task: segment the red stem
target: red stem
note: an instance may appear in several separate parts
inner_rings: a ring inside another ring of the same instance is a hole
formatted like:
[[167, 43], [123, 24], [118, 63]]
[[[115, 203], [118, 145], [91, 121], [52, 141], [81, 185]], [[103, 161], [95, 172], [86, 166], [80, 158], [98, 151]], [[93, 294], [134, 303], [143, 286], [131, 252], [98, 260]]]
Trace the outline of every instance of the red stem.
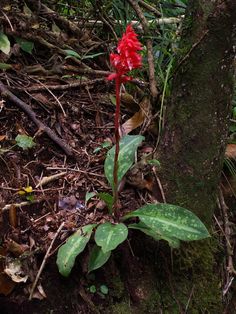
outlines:
[[116, 81], [116, 102], [115, 121], [115, 147], [114, 166], [113, 174], [114, 184], [114, 191], [113, 195], [114, 199], [114, 203], [113, 208], [115, 217], [116, 216], [118, 216], [118, 190], [118, 160], [120, 145], [119, 147], [120, 137], [119, 131], [120, 119], [120, 89], [121, 83], [120, 78], [118, 75], [115, 81]]

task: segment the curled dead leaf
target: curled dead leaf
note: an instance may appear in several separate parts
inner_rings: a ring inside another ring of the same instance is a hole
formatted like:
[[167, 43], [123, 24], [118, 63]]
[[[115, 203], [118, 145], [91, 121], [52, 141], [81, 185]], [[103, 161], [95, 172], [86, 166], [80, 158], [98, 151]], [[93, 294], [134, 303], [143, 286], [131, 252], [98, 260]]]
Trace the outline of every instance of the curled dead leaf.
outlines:
[[12, 280], [13, 281], [17, 283], [24, 282], [26, 282], [28, 278], [28, 275], [25, 275], [24, 270], [23, 272], [21, 261], [18, 259], [6, 259], [6, 266], [4, 270], [5, 274], [7, 274]]
[[140, 108], [138, 112], [137, 112], [121, 126], [121, 135], [123, 136], [128, 134], [135, 129], [143, 124], [145, 120], [150, 118], [151, 107], [150, 100], [148, 97], [144, 97], [140, 103], [139, 106]]

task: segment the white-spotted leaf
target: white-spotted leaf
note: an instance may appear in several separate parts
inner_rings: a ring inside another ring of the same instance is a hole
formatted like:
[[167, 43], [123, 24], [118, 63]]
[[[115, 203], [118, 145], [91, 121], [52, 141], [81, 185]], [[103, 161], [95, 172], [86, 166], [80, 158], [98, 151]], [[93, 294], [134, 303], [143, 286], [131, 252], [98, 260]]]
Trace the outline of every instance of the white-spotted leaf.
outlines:
[[57, 256], [57, 261], [56, 261], [59, 271], [62, 275], [66, 277], [70, 274], [71, 270], [74, 265], [76, 257], [84, 250], [91, 236], [93, 229], [96, 225], [95, 224], [91, 224], [85, 226], [78, 230], [71, 236], [67, 239], [66, 243], [59, 248]]
[[[120, 150], [118, 160], [118, 184], [119, 184], [121, 180], [128, 170], [129, 170], [133, 163], [135, 158], [135, 154], [139, 145], [144, 139], [144, 137], [139, 135], [125, 135], [120, 141]], [[105, 175], [108, 181], [112, 188], [113, 190], [114, 186], [113, 173], [114, 166], [115, 146], [114, 146], [108, 151], [107, 156], [105, 162], [104, 168], [105, 172]]]
[[88, 268], [88, 272], [90, 272], [99, 268], [105, 264], [108, 260], [110, 258], [111, 252], [112, 251], [109, 251], [105, 253], [102, 250], [100, 246], [95, 245], [92, 250], [89, 259]]
[[123, 223], [115, 224], [111, 224], [110, 222], [106, 222], [106, 223], [99, 225], [95, 233], [95, 241], [97, 245], [101, 247], [103, 252], [105, 253], [115, 249], [115, 248], [127, 238], [128, 234], [128, 229]]
[[184, 208], [177, 206], [169, 204], [148, 204], [139, 209], [134, 211], [123, 217], [125, 219], [132, 217], [139, 217], [140, 221], [144, 223], [148, 227], [156, 232], [162, 236], [167, 237], [173, 237], [180, 240], [189, 241], [204, 239], [210, 236], [205, 226], [195, 214], [188, 210]]
[[144, 223], [140, 222], [136, 224], [132, 224], [128, 225], [128, 228], [140, 230], [141, 231], [147, 235], [155, 239], [156, 241], [163, 240], [167, 241], [172, 248], [179, 248], [180, 244], [180, 242], [177, 238], [164, 236], [156, 232], [157, 231], [147, 227]]

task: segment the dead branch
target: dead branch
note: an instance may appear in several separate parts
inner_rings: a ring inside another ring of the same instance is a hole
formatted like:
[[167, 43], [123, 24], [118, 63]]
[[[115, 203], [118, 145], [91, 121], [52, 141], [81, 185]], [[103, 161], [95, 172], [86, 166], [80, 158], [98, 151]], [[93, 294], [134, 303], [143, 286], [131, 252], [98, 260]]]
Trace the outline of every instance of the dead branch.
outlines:
[[[159, 18], [151, 21], [148, 20], [148, 23], [155, 23], [155, 25], [174, 24], [182, 23], [180, 22], [183, 20], [184, 16], [180, 16], [180, 17]], [[89, 20], [85, 22], [78, 22], [78, 25], [90, 28], [95, 26], [98, 27], [102, 27], [104, 24], [104, 22], [100, 20]], [[136, 25], [134, 26], [138, 29], [143, 29], [138, 20], [133, 20], [129, 22], [132, 25]], [[122, 21], [120, 20], [116, 20], [114, 24], [116, 25], [118, 24], [122, 24]]]
[[10, 100], [15, 103], [15, 105], [25, 112], [32, 120], [37, 126], [39, 130], [45, 132], [48, 136], [50, 138], [68, 155], [70, 156], [73, 154], [71, 148], [61, 139], [47, 126], [37, 118], [35, 112], [31, 109], [29, 105], [28, 105], [16, 96], [6, 88], [4, 84], [0, 82], [0, 90], [2, 97]]
[[44, 15], [44, 14], [53, 18], [53, 20], [54, 20], [64, 28], [68, 29], [70, 32], [77, 36], [77, 38], [80, 38], [81, 36], [82, 31], [81, 30], [76, 24], [66, 18], [63, 17], [56, 12], [49, 8], [44, 4], [41, 4], [41, 14]]
[[29, 206], [33, 204], [37, 204], [41, 202], [45, 201], [45, 198], [41, 198], [36, 200], [30, 201], [24, 201], [20, 203], [7, 204], [2, 208], [0, 208], [0, 212], [2, 213], [8, 210], [12, 207], [19, 208], [26, 206]]
[[45, 185], [62, 177], [68, 173], [64, 171], [64, 172], [59, 173], [49, 176], [42, 177], [42, 178], [38, 183], [36, 186], [36, 188], [41, 187], [44, 185]]
[[[76, 82], [63, 85], [60, 84], [56, 85], [43, 85], [45, 86], [39, 85], [35, 85], [27, 87], [24, 87], [24, 91], [32, 92], [49, 90], [58, 90], [63, 91], [73, 89], [73, 88], [84, 87], [88, 86], [102, 82], [104, 82], [104, 78], [99, 78], [101, 79], [98, 79], [86, 81], [81, 82], [80, 80], [76, 80]], [[11, 89], [13, 90], [22, 91], [22, 87], [12, 87]]]
[[153, 13], [155, 16], [160, 17], [162, 15], [160, 11], [159, 11], [154, 7], [148, 4], [142, 0], [139, 0], [138, 3], [140, 6], [149, 11]]
[[51, 242], [45, 255], [43, 260], [36, 277], [31, 289], [29, 299], [30, 300], [32, 299], [33, 295], [35, 289], [41, 274], [43, 270], [45, 265], [50, 252], [55, 241], [62, 229], [65, 223], [66, 222], [62, 222], [55, 234], [54, 237]]

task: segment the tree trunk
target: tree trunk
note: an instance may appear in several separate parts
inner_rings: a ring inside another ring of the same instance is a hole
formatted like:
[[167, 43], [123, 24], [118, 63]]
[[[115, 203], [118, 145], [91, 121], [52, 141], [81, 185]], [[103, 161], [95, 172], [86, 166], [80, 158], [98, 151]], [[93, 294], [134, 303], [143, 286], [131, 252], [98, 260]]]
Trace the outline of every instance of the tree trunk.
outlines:
[[[172, 93], [167, 108], [165, 126], [157, 157], [161, 163], [161, 170], [159, 174], [168, 203], [176, 204], [191, 210], [210, 227], [211, 222], [216, 203], [217, 191], [224, 158], [233, 89], [234, 61], [234, 48], [236, 33], [236, 1], [228, 1], [190, 0], [183, 26], [183, 31], [179, 49], [179, 53], [174, 72]], [[173, 264], [171, 273], [172, 284], [164, 283], [165, 287], [161, 292], [166, 291], [165, 296], [175, 294], [175, 300], [163, 300], [164, 307], [168, 308], [167, 313], [178, 313], [175, 306], [180, 302], [183, 306], [180, 312], [187, 313], [184, 304], [189, 304], [188, 313], [222, 313], [222, 303], [219, 285], [220, 279], [219, 268], [220, 260], [216, 261], [214, 256], [217, 249], [217, 240], [212, 239], [182, 245], [180, 251], [173, 254]], [[186, 298], [187, 294], [191, 303]]]
[[179, 58], [174, 72], [172, 96], [167, 107], [166, 119], [164, 132], [160, 146], [160, 159], [162, 167], [160, 175], [168, 202], [176, 204], [190, 209], [198, 215], [205, 223], [210, 224], [216, 201], [216, 194], [223, 162], [228, 128], [228, 120], [231, 108], [231, 103], [233, 88], [234, 50], [236, 19], [236, 1], [226, 1], [190, 0], [187, 9], [179, 51]]

